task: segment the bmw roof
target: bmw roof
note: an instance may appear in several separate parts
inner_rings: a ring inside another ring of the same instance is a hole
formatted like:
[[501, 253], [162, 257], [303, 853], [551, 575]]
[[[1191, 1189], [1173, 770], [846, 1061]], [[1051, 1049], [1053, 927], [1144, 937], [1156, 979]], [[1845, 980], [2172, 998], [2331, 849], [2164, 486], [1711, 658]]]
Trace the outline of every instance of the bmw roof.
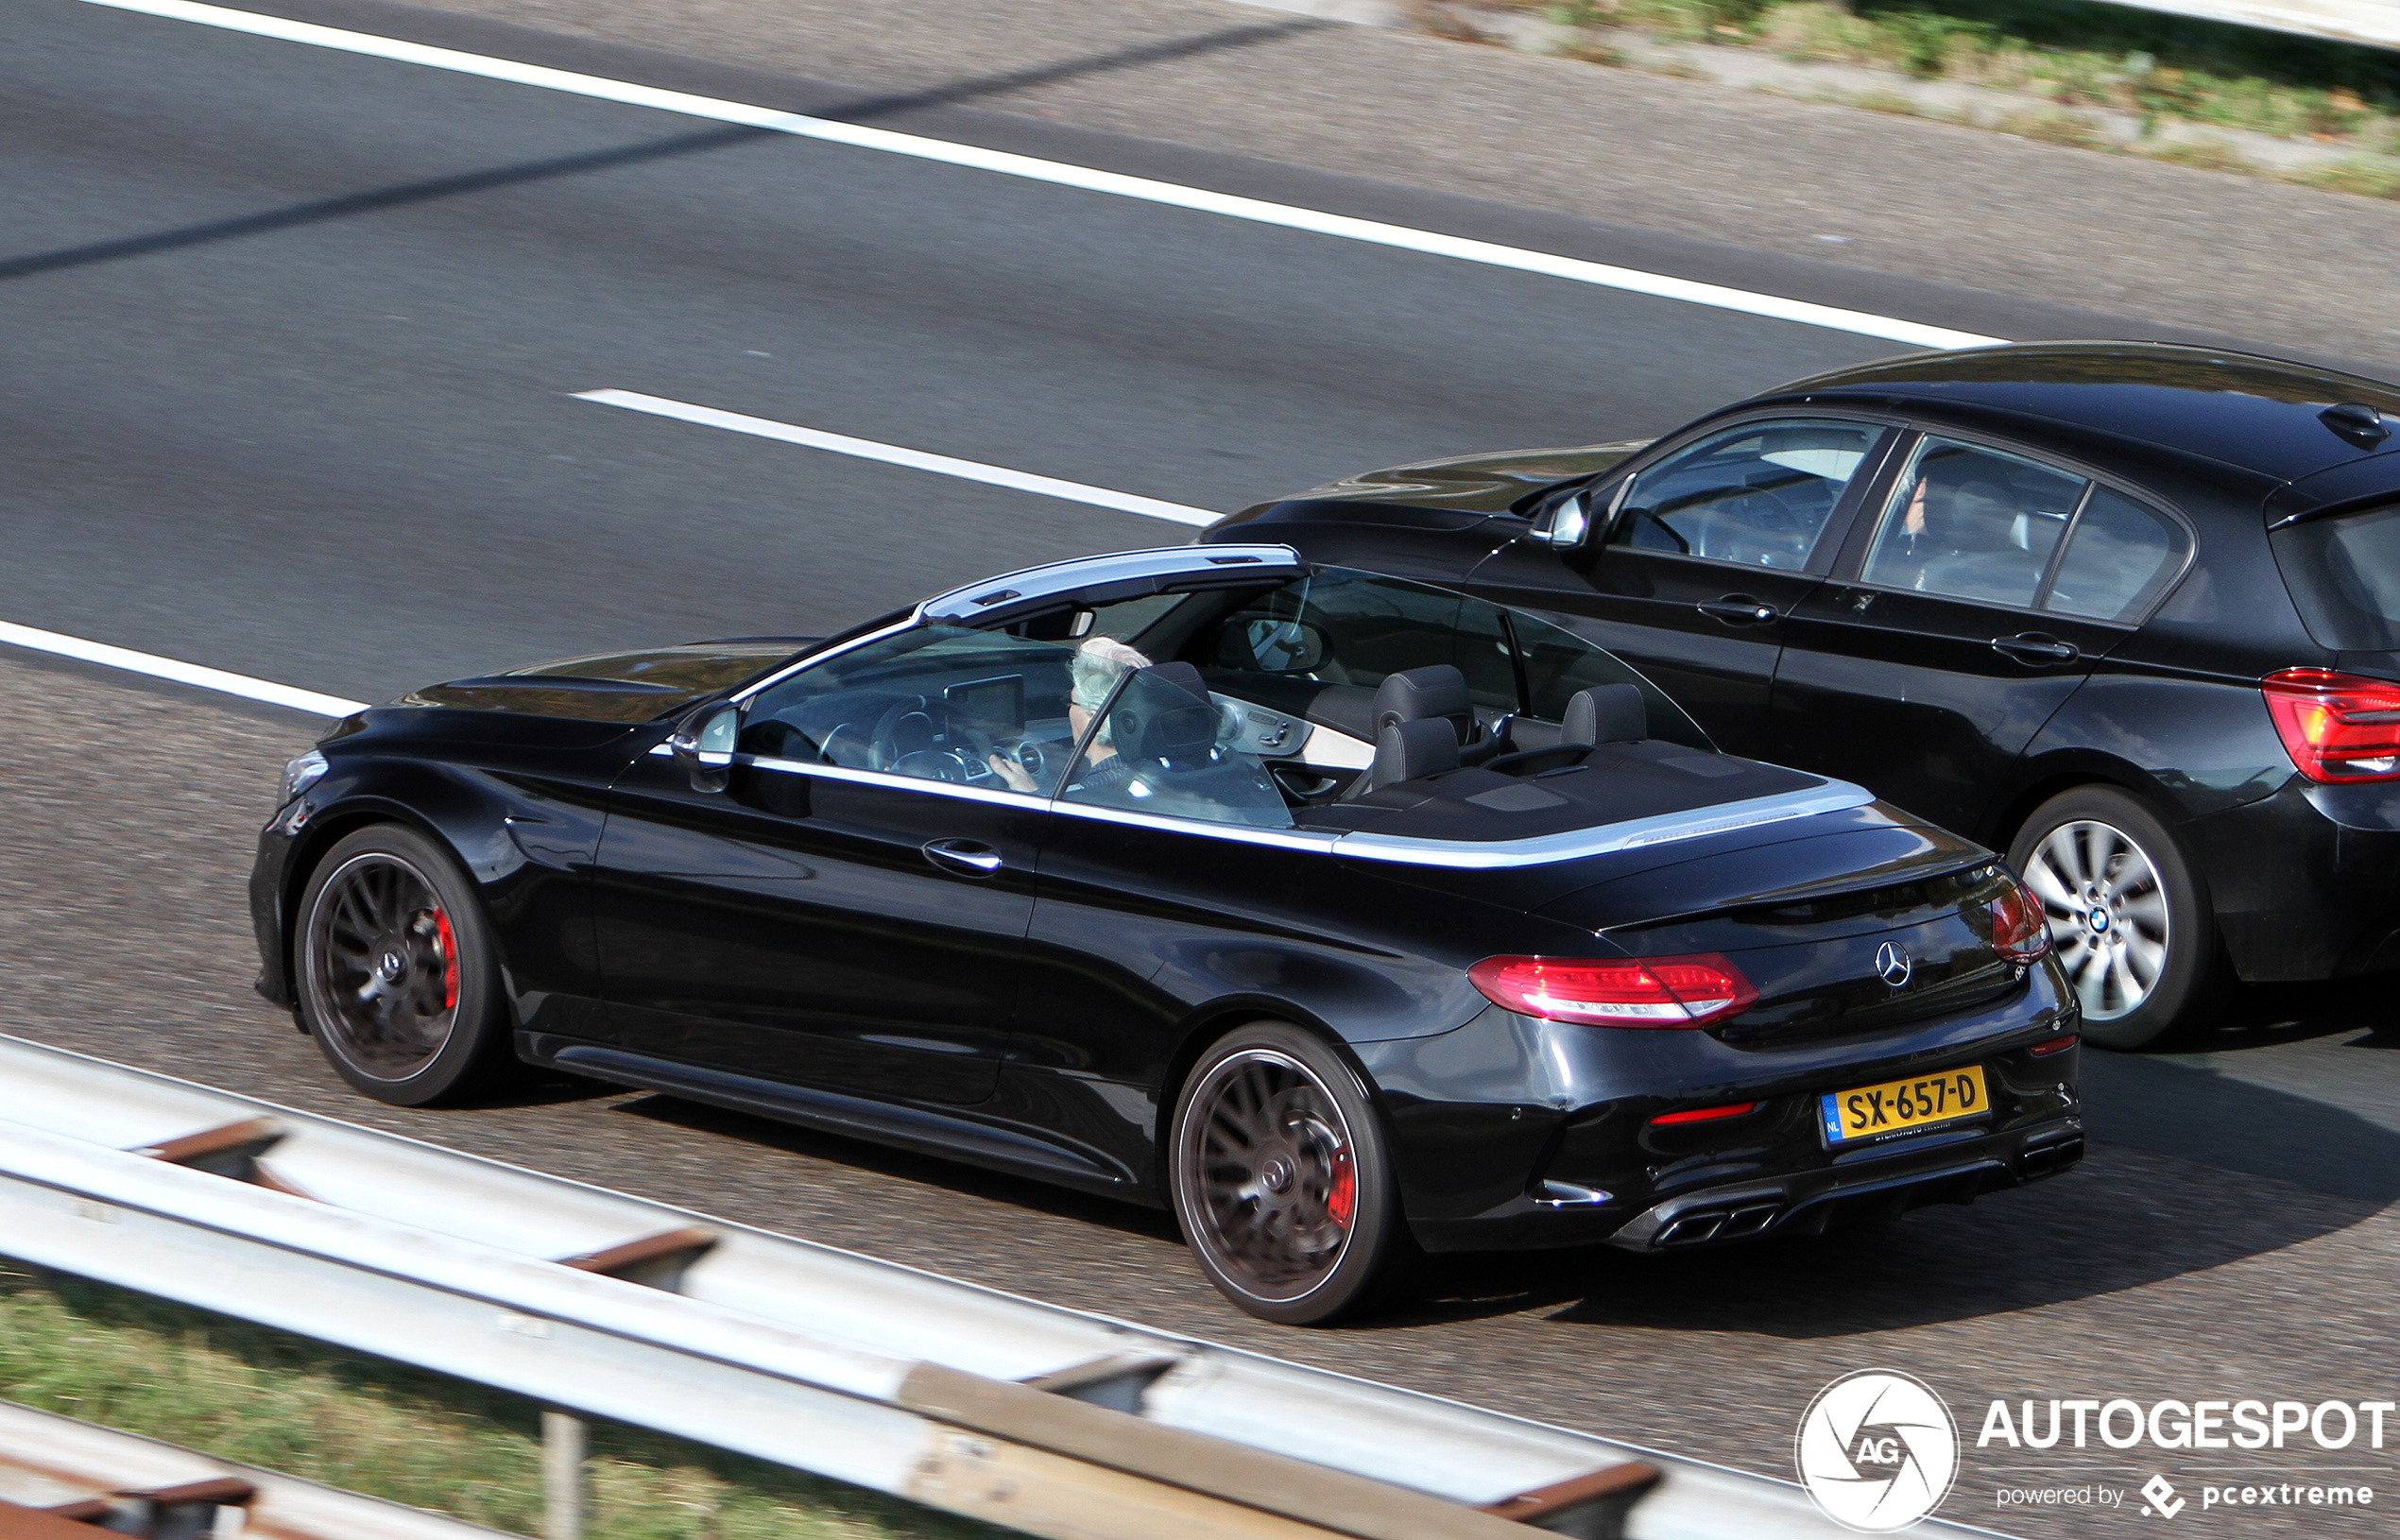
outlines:
[[2392, 447], [2390, 424], [2362, 412], [2327, 419], [2327, 409], [2348, 403], [2400, 420], [2400, 385], [2320, 368], [2223, 350], [2141, 342], [2065, 342], [2005, 346], [1906, 356], [1812, 376], [1770, 393], [1771, 398], [1843, 396], [1910, 399], [2078, 425], [2289, 481]]

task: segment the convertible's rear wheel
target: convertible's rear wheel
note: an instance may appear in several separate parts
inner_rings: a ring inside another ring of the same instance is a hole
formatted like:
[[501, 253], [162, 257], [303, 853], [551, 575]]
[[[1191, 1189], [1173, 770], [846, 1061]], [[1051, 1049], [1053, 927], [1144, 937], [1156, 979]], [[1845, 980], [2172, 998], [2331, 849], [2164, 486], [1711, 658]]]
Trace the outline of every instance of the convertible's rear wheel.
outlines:
[[2188, 864], [2166, 826], [2133, 797], [2102, 786], [2074, 788], [2044, 804], [2019, 830], [2009, 857], [2044, 906], [2057, 957], [2081, 1000], [2083, 1036], [2101, 1046], [2127, 1049], [2150, 1045], [2203, 1024], [2212, 1002], [2207, 985], [2220, 962], [2212, 915]]
[[1389, 1292], [1410, 1250], [1385, 1141], [1364, 1087], [1338, 1054], [1315, 1036], [1284, 1023], [1261, 1022], [1239, 1030], [1211, 1047], [1193, 1068], [1178, 1099], [1171, 1134], [1170, 1176], [1176, 1214], [1194, 1257], [1219, 1290], [1251, 1314], [1288, 1324], [1324, 1323]]
[[486, 925], [466, 878], [430, 840], [397, 826], [377, 826], [345, 836], [318, 863], [300, 898], [297, 944], [298, 1002], [305, 1025], [336, 1072], [364, 1094], [396, 1105], [423, 1105], [468, 1095], [499, 1082], [511, 1067], [508, 1023]]

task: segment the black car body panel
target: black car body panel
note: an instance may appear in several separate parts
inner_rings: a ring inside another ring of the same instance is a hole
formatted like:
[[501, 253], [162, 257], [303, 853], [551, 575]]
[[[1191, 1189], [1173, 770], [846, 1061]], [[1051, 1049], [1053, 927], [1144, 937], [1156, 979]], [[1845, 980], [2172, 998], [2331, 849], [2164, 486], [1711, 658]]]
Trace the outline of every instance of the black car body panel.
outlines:
[[[268, 996], [288, 1002], [295, 913], [317, 859], [350, 830], [403, 822], [455, 856], [490, 919], [521, 1057], [557, 1068], [1152, 1204], [1162, 1201], [1160, 1138], [1183, 1073], [1226, 1029], [1264, 1018], [1296, 1025], [1347, 1056], [1393, 1132], [1405, 1216], [1426, 1246], [1683, 1243], [1824, 1223], [1835, 1209], [1965, 1197], [2062, 1170], [2082, 1139], [2071, 1045], [2077, 1010], [2054, 967], [1999, 955], [1989, 906], [2006, 882], [1990, 852], [1825, 778], [1714, 753], [1687, 718], [1613, 658], [1469, 613], [1459, 594], [1307, 565], [1281, 547], [1197, 545], [1016, 573], [814, 645], [787, 638], [616, 655], [429, 688], [345, 720], [318, 747], [325, 769], [264, 829], [250, 891]], [[1174, 667], [1206, 683], [1219, 759], [1292, 772], [1272, 810], [1249, 821], [1154, 804], [1020, 791], [995, 766], [1046, 764], [1043, 669], [1085, 655], [1084, 629], [1123, 614], [1156, 664], [1120, 676], [1097, 719], [1148, 747], [1169, 717], [1131, 712], [1134, 687]], [[1702, 1027], [1637, 1031], [1550, 1020], [1500, 1007], [1468, 975], [1490, 957], [1651, 958], [1680, 950], [1736, 959], [1759, 986], [1757, 1009]], [[1394, 666], [1456, 655], [1480, 671], [1473, 731], [1483, 763], [1336, 794], [1371, 746], [1351, 734]], [[1812, 1130], [1818, 1095], [1972, 1065], [2010, 1096], [1965, 1121], [1886, 1143], [1832, 1149]], [[1561, 696], [1545, 673], [1615, 687], [1647, 715], [1642, 738], [1560, 748], [1563, 725], [1524, 709]], [[1654, 1113], [1738, 1099], [1762, 1104], [1736, 1123], [1654, 1130]], [[1257, 651], [1307, 634], [1318, 661], [1277, 674]], [[1747, 1206], [1722, 1237], [1687, 1212], [1716, 1194]], [[711, 761], [696, 746], [718, 717], [739, 722]], [[1877, 977], [1884, 944], [1907, 950], [1912, 972]]]
[[[1287, 539], [1312, 559], [1374, 570], [1386, 542], [1402, 552], [1394, 569], [1539, 616], [1614, 652], [1660, 684], [1725, 749], [1860, 783], [1915, 816], [2002, 847], [2034, 807], [2067, 788], [2095, 784], [2129, 792], [2167, 825], [2196, 865], [2231, 964], [2248, 981], [2304, 979], [2400, 967], [2400, 848], [2381, 836], [2400, 819], [2400, 782], [2320, 786], [2300, 778], [2260, 694], [2263, 676], [2310, 667], [2400, 681], [2400, 648], [2363, 648], [2311, 632], [2287, 578], [2307, 522], [2400, 500], [2400, 385], [2216, 350], [2129, 343], [2062, 343], [1912, 355], [1806, 379], [1713, 413], [1595, 472], [1563, 475], [1499, 515], [1477, 494], [1453, 506], [1486, 515], [1467, 528], [1431, 522], [1394, 534], [1436, 490], [1329, 522], [1306, 499], [1259, 505], [1213, 527], [1203, 539]], [[2124, 498], [2181, 532], [2186, 549], [2129, 612], [2104, 620], [1916, 591], [1860, 579], [1911, 445], [1934, 437], [2022, 456]], [[1749, 567], [1635, 548], [1610, 522], [1632, 481], [1731, 426], [1806, 419], [1879, 429], [1804, 560]], [[1590, 505], [1594, 533], [1563, 549], [1544, 538], [1552, 511], [1570, 496]], [[2363, 432], [2329, 408], [2345, 402], [2388, 416]]]

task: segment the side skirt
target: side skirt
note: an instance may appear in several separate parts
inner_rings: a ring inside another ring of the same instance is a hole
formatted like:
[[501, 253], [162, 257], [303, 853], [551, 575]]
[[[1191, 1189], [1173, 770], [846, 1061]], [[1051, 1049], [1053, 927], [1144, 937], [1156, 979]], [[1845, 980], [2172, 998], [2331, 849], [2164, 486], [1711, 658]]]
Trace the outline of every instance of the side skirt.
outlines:
[[1014, 1130], [920, 1106], [882, 1102], [540, 1034], [520, 1037], [525, 1058], [573, 1072], [907, 1150], [959, 1160], [1109, 1196], [1131, 1197], [1137, 1189], [1131, 1173], [1074, 1150]]

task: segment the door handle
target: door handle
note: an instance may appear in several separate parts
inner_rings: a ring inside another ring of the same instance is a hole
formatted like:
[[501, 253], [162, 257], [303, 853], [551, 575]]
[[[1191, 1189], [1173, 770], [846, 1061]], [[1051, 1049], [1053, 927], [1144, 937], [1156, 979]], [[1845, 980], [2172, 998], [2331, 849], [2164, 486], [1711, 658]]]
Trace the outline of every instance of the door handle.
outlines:
[[2067, 662], [2080, 657], [2080, 649], [2046, 634], [2028, 632], [2010, 637], [1993, 639], [1990, 644], [1995, 650], [2022, 661]]
[[1702, 613], [1727, 624], [1738, 625], [1753, 625], [1772, 622], [1780, 617], [1774, 608], [1747, 594], [1727, 594], [1718, 601], [1699, 603], [1695, 607]]
[[986, 879], [998, 873], [1004, 863], [1000, 853], [978, 842], [963, 839], [940, 839], [928, 842], [921, 847], [921, 851], [930, 863], [937, 868], [953, 875], [973, 879]]

